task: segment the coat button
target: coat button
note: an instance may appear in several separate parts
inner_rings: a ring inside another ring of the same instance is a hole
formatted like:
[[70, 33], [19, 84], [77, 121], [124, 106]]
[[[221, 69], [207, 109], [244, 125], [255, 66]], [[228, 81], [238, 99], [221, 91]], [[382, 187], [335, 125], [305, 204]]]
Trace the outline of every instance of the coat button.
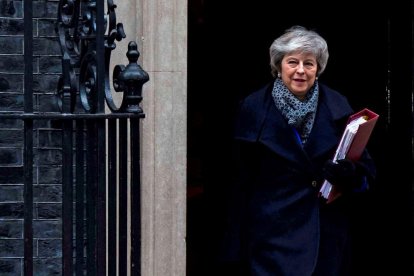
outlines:
[[313, 182], [311, 183], [313, 187], [317, 187], [317, 181], [313, 180], [315, 181], [311, 181]]

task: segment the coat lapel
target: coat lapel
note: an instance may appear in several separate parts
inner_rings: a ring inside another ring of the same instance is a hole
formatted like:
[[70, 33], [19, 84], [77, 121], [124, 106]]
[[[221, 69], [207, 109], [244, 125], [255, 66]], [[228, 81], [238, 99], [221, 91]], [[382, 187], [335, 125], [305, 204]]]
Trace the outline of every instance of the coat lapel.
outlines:
[[333, 120], [328, 108], [327, 108], [326, 104], [323, 103], [318, 106], [318, 110], [316, 115], [314, 124], [307, 143], [305, 144], [304, 148], [310, 159], [312, 159], [324, 154], [337, 146], [340, 138], [341, 133]]
[[353, 111], [345, 97], [320, 83], [320, 92], [318, 108], [314, 124], [307, 143], [304, 148], [310, 159], [313, 159], [324, 154], [329, 151], [333, 151], [338, 145], [346, 124], [348, 118]]
[[310, 162], [305, 152], [292, 127], [288, 125], [286, 121], [278, 110], [274, 104], [270, 104], [268, 110], [267, 115], [264, 121], [262, 131], [260, 136], [259, 141], [277, 154], [291, 161], [296, 163], [303, 164]]

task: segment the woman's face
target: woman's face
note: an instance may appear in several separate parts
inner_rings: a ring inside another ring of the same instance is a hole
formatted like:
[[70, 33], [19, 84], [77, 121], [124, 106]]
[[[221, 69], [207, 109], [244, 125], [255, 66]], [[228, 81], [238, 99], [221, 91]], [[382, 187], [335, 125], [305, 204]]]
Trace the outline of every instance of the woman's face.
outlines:
[[317, 62], [315, 57], [313, 54], [307, 53], [294, 52], [284, 56], [281, 63], [281, 78], [284, 83], [290, 91], [291, 93], [295, 95], [298, 99], [303, 100], [309, 90], [313, 85], [315, 81], [317, 72]]

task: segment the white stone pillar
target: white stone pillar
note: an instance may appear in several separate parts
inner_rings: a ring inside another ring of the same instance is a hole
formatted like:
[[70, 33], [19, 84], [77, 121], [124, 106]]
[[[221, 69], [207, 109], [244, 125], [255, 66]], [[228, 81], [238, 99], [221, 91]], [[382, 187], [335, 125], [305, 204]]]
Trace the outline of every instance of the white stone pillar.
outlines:
[[186, 190], [187, 118], [187, 0], [143, 0], [137, 7], [137, 37], [141, 38], [138, 42], [140, 46], [142, 66], [148, 73], [151, 80], [144, 86], [143, 95], [143, 107], [146, 117], [142, 122], [142, 223], [142, 276], [166, 276], [170, 275], [184, 276], [186, 265], [185, 243], [186, 231]]

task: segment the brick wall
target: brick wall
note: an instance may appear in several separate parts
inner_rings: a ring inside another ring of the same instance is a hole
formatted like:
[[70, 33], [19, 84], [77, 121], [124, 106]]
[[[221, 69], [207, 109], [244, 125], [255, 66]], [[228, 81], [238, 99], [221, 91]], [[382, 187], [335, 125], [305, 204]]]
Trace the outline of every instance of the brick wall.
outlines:
[[[61, 170], [60, 131], [54, 128], [52, 122], [46, 121], [34, 121], [34, 168], [33, 172], [34, 196], [33, 216], [34, 250], [34, 275], [61, 275], [61, 223], [60, 219], [61, 211]], [[0, 275], [23, 275], [23, 215], [24, 211], [23, 188], [23, 122], [19, 120], [2, 120], [0, 122]], [[33, 71], [34, 75], [33, 92], [34, 111], [57, 111], [54, 96], [61, 67], [60, 56], [60, 49], [54, 29], [58, 5], [58, 1], [47, 0], [37, 1], [33, 0]], [[24, 107], [23, 83], [24, 63], [23, 49], [24, 35], [23, 1], [0, 0], [0, 112], [10, 112], [23, 111]]]

